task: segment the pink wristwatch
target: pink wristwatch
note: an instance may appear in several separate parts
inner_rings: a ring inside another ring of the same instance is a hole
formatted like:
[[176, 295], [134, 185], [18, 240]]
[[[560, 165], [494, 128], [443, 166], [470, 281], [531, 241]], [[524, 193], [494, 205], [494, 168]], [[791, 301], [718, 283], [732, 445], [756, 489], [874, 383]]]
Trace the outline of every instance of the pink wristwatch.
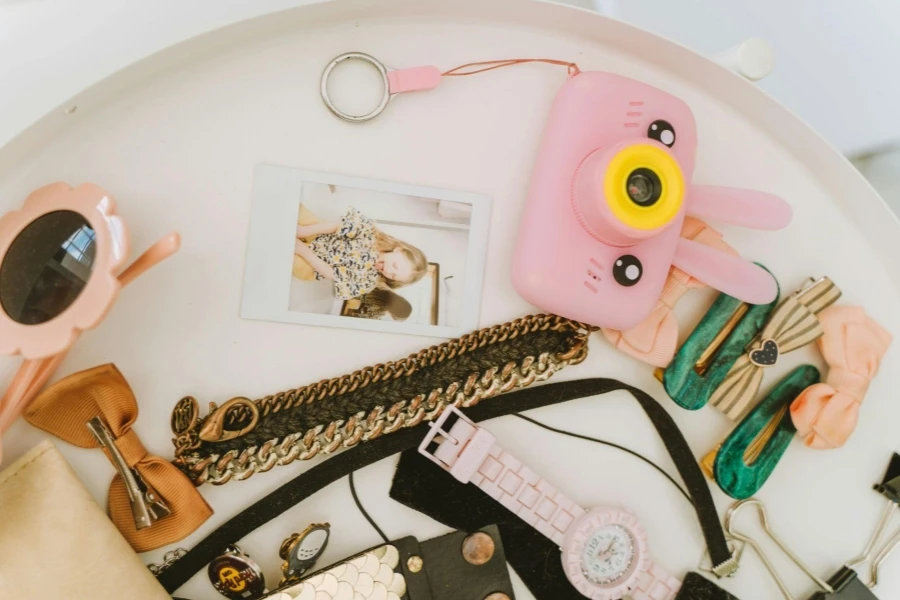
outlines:
[[473, 483], [561, 547], [563, 568], [573, 586], [583, 595], [594, 600], [673, 600], [682, 583], [652, 562], [645, 532], [637, 518], [625, 510], [601, 507], [587, 510], [577, 505], [499, 446], [493, 434], [471, 421], [455, 407], [450, 406], [430, 425], [431, 429], [418, 450], [463, 483]]

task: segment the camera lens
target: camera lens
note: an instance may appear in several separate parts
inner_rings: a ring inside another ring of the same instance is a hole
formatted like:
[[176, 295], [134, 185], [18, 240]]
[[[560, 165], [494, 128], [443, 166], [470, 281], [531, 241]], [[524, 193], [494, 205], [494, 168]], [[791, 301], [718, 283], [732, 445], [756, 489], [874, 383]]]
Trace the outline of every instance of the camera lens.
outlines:
[[662, 191], [662, 186], [659, 178], [657, 174], [650, 170], [645, 168], [639, 168], [632, 172], [628, 177], [626, 183], [626, 192], [630, 200], [636, 204], [643, 207], [648, 207], [653, 205], [660, 199]]

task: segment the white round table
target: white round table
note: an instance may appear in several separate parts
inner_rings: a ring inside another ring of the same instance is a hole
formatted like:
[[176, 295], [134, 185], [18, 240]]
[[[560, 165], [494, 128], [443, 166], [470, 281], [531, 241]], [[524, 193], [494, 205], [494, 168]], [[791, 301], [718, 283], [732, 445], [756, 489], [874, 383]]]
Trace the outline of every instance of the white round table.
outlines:
[[[341, 122], [328, 112], [317, 93], [320, 71], [332, 57], [352, 49], [371, 53], [393, 67], [433, 64], [445, 69], [475, 60], [536, 56], [574, 60], [584, 69], [608, 70], [653, 84], [688, 101], [697, 119], [700, 143], [695, 181], [760, 189], [781, 195], [794, 207], [795, 221], [784, 232], [762, 233], [722, 227], [726, 240], [745, 256], [770, 266], [787, 294], [810, 276], [828, 275], [844, 290], [843, 303], [860, 304], [890, 332], [900, 332], [898, 301], [900, 226], [882, 201], [844, 159], [802, 123], [751, 84], [709, 60], [661, 38], [586, 11], [522, 0], [337, 0], [247, 19], [254, 11], [197, 15], [134, 50], [120, 32], [90, 40], [113, 59], [81, 78], [49, 89], [1, 131], [0, 200], [3, 209], [15, 209], [31, 190], [52, 181], [95, 182], [112, 191], [131, 230], [135, 254], [170, 229], [182, 232], [182, 251], [128, 288], [101, 327], [84, 335], [57, 376], [114, 361], [135, 389], [142, 413], [135, 428], [150, 451], [171, 457], [170, 410], [184, 394], [219, 403], [235, 395], [257, 397], [403, 356], [439, 339], [240, 320], [238, 314], [254, 165], [266, 163], [484, 193], [494, 199], [480, 323], [483, 327], [536, 311], [515, 294], [509, 275], [513, 242], [544, 119], [564, 75], [553, 67], [518, 67], [446, 83], [434, 92], [400, 96], [379, 119], [361, 127]], [[895, 446], [900, 409], [891, 392], [900, 385], [897, 350], [892, 350], [870, 389], [857, 432], [840, 451], [813, 451], [796, 440], [759, 496], [767, 503], [775, 530], [824, 577], [862, 549], [883, 504], [870, 485], [880, 479]], [[692, 507], [661, 477], [620, 452], [546, 432], [514, 418], [489, 423], [504, 445], [584, 506], [607, 504], [629, 507], [644, 520], [656, 560], [677, 575], [696, 568], [704, 549]], [[330, 521], [333, 537], [321, 566], [377, 543], [378, 538], [352, 503], [346, 482], [341, 480], [239, 542], [277, 580], [279, 541], [311, 522]], [[646, 417], [628, 395], [616, 393], [533, 412], [532, 416], [553, 425], [628, 445], [675, 471]], [[613, 376], [650, 392], [674, 415], [698, 456], [705, 454], [730, 428], [713, 408], [688, 414], [667, 398], [649, 368], [616, 352], [598, 335], [592, 336], [589, 360], [558, 375], [556, 379]], [[387, 498], [394, 458], [357, 473], [363, 502], [390, 537], [412, 534], [425, 540], [447, 529]], [[180, 546], [189, 547], [239, 511], [311, 465], [295, 463], [242, 482], [200, 488], [217, 514]], [[113, 469], [102, 454], [57, 443], [97, 501], [103, 504]], [[744, 600], [770, 600], [779, 594], [754, 553], [746, 552], [738, 575], [720, 584]], [[47, 435], [19, 421], [4, 438], [5, 460], [11, 461]], [[694, 293], [678, 307], [684, 334], [696, 324], [714, 294]], [[813, 348], [793, 352], [766, 380], [770, 383], [803, 361], [825, 367]], [[773, 555], [798, 598], [809, 597], [814, 586], [777, 554]], [[195, 600], [218, 598], [201, 573], [177, 594]], [[877, 593], [884, 599], [900, 594], [900, 577], [888, 562]], [[260, 2], [258, 14], [296, 2]], [[721, 511], [732, 502], [713, 485]], [[3, 359], [7, 378], [19, 359]], [[146, 562], [158, 562], [165, 549], [145, 555]], [[532, 597], [517, 580], [518, 598]]]

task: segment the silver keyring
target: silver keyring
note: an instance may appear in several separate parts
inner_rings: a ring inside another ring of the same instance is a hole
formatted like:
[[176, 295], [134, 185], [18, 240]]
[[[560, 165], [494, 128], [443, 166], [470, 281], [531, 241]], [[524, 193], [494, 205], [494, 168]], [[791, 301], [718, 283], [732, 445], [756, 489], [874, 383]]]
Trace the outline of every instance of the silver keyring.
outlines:
[[[344, 120], [351, 122], [364, 122], [375, 118], [385, 110], [391, 98], [387, 67], [370, 55], [359, 52], [349, 52], [336, 57], [326, 66], [321, 79], [321, 96], [326, 105], [333, 114]], [[328, 80], [334, 68], [345, 60], [361, 60], [374, 66], [381, 75], [384, 87], [383, 95], [378, 105], [369, 113], [362, 115], [353, 115], [343, 112], [332, 102], [327, 89]]]

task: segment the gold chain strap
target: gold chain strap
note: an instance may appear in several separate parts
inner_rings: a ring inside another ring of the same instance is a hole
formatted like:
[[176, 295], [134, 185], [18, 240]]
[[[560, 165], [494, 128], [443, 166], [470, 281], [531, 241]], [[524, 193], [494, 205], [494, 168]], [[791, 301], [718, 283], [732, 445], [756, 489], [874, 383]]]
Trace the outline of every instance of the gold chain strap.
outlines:
[[584, 330], [584, 326], [554, 315], [533, 315], [521, 319], [479, 330], [437, 346], [424, 349], [401, 360], [371, 366], [347, 375], [266, 397], [257, 401], [263, 416], [286, 409], [354, 391], [373, 383], [410, 376], [420, 368], [433, 365], [480, 348], [539, 331], [564, 329], [568, 327]]
[[[492, 367], [480, 374], [474, 373], [462, 383], [453, 383], [445, 389], [438, 388], [409, 400], [400, 401], [387, 408], [380, 407], [310, 429], [304, 433], [296, 433], [270, 440], [259, 446], [201, 457], [191, 452], [200, 445], [196, 413], [189, 419], [190, 425], [175, 427], [176, 415], [190, 406], [196, 411], [196, 401], [189, 397], [181, 401], [173, 413], [173, 428], [182, 430], [173, 441], [176, 446], [176, 462], [198, 486], [207, 482], [217, 485], [248, 478], [257, 472], [265, 472], [277, 465], [285, 465], [297, 460], [308, 460], [320, 453], [329, 454], [341, 448], [348, 448], [383, 435], [436, 418], [445, 406], [470, 407], [484, 399], [547, 379], [566, 366], [579, 363], [587, 357], [587, 341], [590, 329], [579, 323], [551, 315], [534, 315], [474, 332], [440, 345], [425, 349], [402, 360], [376, 365], [342, 376], [253, 401], [258, 412], [249, 429], [263, 416], [350, 392], [380, 381], [412, 375], [420, 368], [448, 360], [476, 349], [539, 331], [568, 329], [574, 332], [571, 345], [565, 352], [554, 354], [547, 353]], [[240, 412], [247, 407], [239, 407], [237, 412], [232, 411], [231, 419], [247, 417]], [[224, 406], [210, 413], [209, 418]]]

